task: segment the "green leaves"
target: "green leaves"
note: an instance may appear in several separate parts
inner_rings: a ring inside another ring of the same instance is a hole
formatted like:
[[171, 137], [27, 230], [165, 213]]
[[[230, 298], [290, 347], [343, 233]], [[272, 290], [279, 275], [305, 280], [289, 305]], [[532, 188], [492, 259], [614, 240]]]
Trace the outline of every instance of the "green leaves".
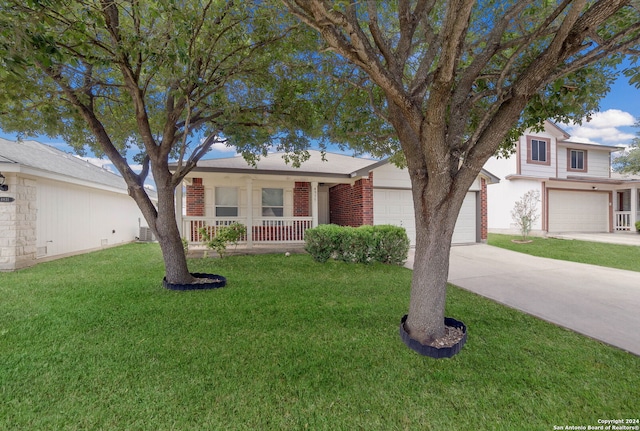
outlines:
[[[635, 134], [637, 135], [633, 140], [631, 145], [621, 155], [613, 156], [615, 157], [612, 161], [613, 167], [615, 171], [625, 174], [640, 174], [640, 131]], [[640, 128], [640, 118], [635, 126]]]

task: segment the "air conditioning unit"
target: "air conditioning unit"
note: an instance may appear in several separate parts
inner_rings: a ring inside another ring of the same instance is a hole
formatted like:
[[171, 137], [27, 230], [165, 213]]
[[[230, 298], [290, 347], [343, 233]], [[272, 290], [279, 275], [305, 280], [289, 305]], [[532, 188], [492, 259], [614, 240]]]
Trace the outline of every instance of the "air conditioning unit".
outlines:
[[140, 229], [139, 241], [150, 242], [155, 240], [152, 230], [148, 227], [145, 227], [141, 226]]

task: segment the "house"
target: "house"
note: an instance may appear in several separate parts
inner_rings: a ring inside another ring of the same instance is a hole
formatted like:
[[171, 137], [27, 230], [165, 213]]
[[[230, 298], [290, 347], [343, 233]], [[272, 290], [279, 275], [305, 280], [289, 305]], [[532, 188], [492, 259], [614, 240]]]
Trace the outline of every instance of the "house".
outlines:
[[[241, 157], [201, 160], [185, 179], [185, 207], [177, 210], [182, 235], [191, 243], [200, 242], [199, 227], [224, 226], [238, 221], [248, 227], [246, 241], [249, 246], [258, 243], [303, 243], [305, 230], [321, 224], [334, 224], [348, 226], [391, 224], [405, 227], [411, 242], [415, 244], [415, 226], [410, 179], [406, 169], [400, 169], [386, 160], [379, 161], [311, 150], [309, 159], [298, 168], [286, 163], [281, 154], [275, 153], [261, 158], [253, 168]], [[453, 243], [473, 243], [486, 240], [486, 184], [496, 183], [499, 179], [484, 170], [468, 193], [458, 219], [453, 237]], [[180, 195], [177, 200], [180, 207], [183, 200]]]
[[4, 176], [5, 187], [0, 188], [0, 270], [13, 270], [33, 265], [42, 260], [61, 257], [133, 241], [139, 234], [142, 215], [132, 198], [128, 196], [127, 187], [122, 177], [52, 147], [33, 141], [16, 142], [0, 139], [0, 182]]
[[635, 230], [634, 224], [640, 217], [640, 181], [612, 175], [611, 168], [612, 154], [623, 149], [619, 147], [573, 142], [570, 135], [550, 121], [546, 121], [541, 132], [529, 130], [517, 142], [515, 153], [509, 158], [492, 158], [484, 165], [486, 169], [501, 177], [502, 181], [488, 190], [488, 209], [489, 231], [501, 233], [514, 233], [519, 232], [510, 215], [516, 202], [529, 190], [536, 190], [540, 192], [539, 218], [533, 226], [532, 234], [572, 232], [626, 232]]

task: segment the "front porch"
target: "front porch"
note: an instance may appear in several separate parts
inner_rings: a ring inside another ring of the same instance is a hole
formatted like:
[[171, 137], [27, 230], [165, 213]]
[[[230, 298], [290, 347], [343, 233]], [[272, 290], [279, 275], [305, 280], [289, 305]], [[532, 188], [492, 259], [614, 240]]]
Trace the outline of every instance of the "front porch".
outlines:
[[635, 222], [640, 221], [640, 189], [634, 184], [632, 187], [624, 189], [619, 189], [615, 191], [613, 205], [614, 209], [613, 214], [613, 228], [614, 232], [636, 232]]
[[247, 234], [241, 239], [240, 244], [249, 247], [262, 244], [303, 244], [306, 230], [314, 227], [314, 217], [262, 217], [249, 220], [245, 217], [191, 217], [182, 217], [182, 235], [190, 245], [203, 243], [199, 229], [206, 228], [211, 232], [215, 232], [216, 228], [239, 223], [247, 227]]
[[640, 220], [640, 212], [635, 212], [635, 214], [631, 211], [614, 211], [614, 231], [619, 232], [632, 232], [636, 231], [635, 222]]

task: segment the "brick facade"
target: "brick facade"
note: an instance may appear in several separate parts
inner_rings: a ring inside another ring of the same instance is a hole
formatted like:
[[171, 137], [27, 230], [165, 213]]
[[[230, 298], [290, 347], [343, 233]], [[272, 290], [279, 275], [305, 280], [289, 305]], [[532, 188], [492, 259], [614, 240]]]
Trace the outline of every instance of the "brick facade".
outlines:
[[201, 217], [205, 216], [205, 192], [202, 178], [192, 178], [192, 184], [186, 186], [186, 216]]
[[330, 223], [345, 226], [350, 226], [357, 227], [363, 225], [373, 225], [373, 172], [370, 172], [368, 178], [364, 178], [356, 181], [354, 185], [344, 184], [337, 185], [329, 189]]
[[308, 182], [295, 182], [293, 197], [293, 217], [308, 217], [311, 215], [310, 212], [311, 184]]

